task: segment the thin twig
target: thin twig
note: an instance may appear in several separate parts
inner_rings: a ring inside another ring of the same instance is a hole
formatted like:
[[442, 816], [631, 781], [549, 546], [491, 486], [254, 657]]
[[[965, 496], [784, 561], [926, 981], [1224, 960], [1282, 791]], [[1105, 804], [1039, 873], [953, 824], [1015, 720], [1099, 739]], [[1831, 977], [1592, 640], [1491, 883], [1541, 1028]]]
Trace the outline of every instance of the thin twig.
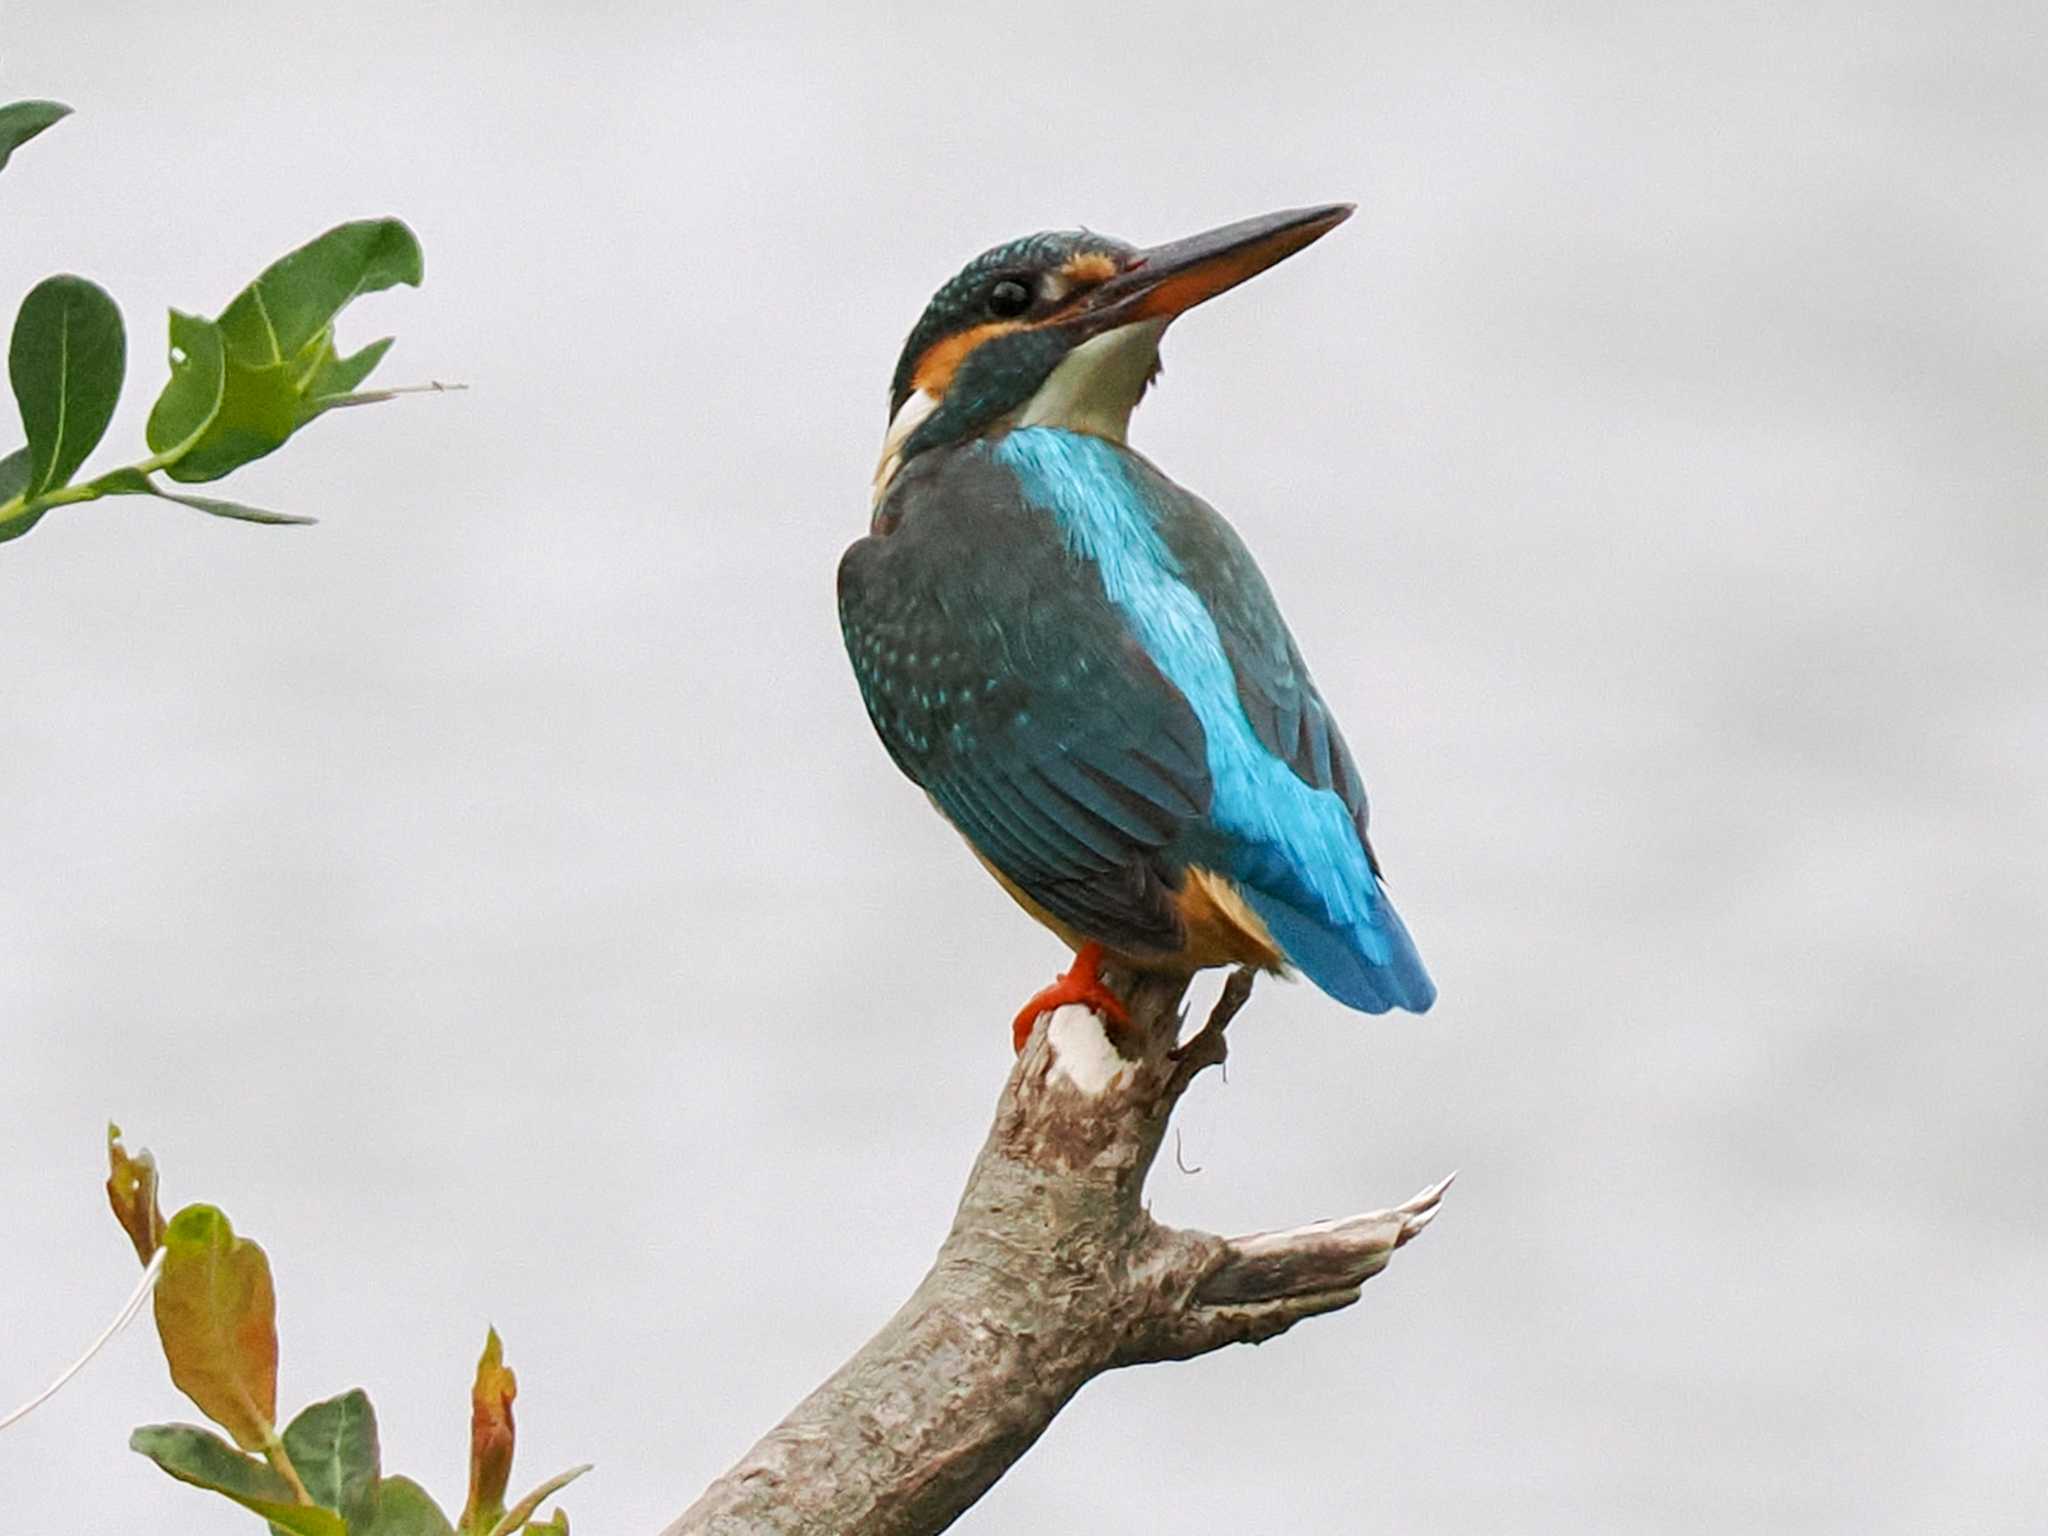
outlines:
[[1250, 968], [1239, 967], [1230, 974], [1203, 1028], [1193, 1037], [1169, 1053], [1176, 1066], [1169, 1090], [1176, 1095], [1183, 1091], [1199, 1072], [1212, 1065], [1221, 1066], [1227, 1058], [1226, 1029], [1250, 999], [1256, 975]]
[[134, 1318], [150, 1295], [163, 1266], [166, 1250], [160, 1246], [155, 1251], [136, 1286], [110, 1324], [94, 1339], [81, 1356], [64, 1370], [49, 1386], [0, 1420], [0, 1432], [5, 1430], [21, 1420], [60, 1390], [75, 1376]]

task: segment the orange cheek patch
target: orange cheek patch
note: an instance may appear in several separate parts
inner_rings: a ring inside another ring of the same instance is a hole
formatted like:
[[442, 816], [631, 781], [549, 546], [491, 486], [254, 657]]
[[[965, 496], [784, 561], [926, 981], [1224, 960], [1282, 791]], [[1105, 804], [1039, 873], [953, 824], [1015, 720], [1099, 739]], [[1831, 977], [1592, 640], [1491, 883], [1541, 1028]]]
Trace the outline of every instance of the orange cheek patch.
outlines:
[[1019, 321], [1000, 321], [974, 326], [941, 339], [930, 347], [916, 365], [912, 381], [915, 388], [937, 399], [942, 399], [967, 356], [987, 340], [1025, 328]]
[[1070, 258], [1063, 266], [1062, 273], [1071, 287], [1093, 285], [1107, 280], [1118, 272], [1119, 268], [1114, 258], [1103, 252], [1081, 252]]

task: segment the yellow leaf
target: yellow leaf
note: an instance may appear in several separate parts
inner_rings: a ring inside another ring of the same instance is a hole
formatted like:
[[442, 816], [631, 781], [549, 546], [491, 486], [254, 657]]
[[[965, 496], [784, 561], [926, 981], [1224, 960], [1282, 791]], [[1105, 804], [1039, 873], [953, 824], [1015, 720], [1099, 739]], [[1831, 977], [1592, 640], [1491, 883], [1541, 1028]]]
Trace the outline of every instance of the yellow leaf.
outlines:
[[458, 1528], [465, 1533], [490, 1532], [504, 1515], [504, 1501], [513, 1459], [515, 1435], [512, 1406], [517, 1391], [515, 1374], [503, 1364], [501, 1340], [492, 1328], [478, 1365], [473, 1388], [469, 1492]]
[[259, 1245], [235, 1235], [226, 1216], [215, 1207], [195, 1205], [182, 1209], [164, 1228], [165, 1263], [155, 1294], [155, 1318], [174, 1384], [245, 1450], [268, 1451], [276, 1446], [275, 1416], [277, 1359], [274, 1292], [268, 1261]]
[[110, 1123], [107, 1131], [110, 1174], [105, 1186], [113, 1213], [127, 1233], [141, 1262], [146, 1265], [162, 1243], [165, 1224], [158, 1202], [158, 1172], [152, 1155], [145, 1149], [130, 1156], [123, 1147], [119, 1127]]

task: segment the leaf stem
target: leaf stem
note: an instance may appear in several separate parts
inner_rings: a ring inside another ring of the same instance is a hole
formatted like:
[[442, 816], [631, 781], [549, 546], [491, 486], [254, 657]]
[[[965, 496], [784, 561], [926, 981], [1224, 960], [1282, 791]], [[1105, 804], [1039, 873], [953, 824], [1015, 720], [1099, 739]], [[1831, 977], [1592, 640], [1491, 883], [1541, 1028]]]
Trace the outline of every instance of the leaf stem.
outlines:
[[[31, 498], [22, 493], [0, 505], [0, 527], [22, 516], [41, 513], [59, 506], [84, 503], [117, 493], [110, 482], [121, 476], [143, 479], [175, 462], [178, 454], [152, 456], [135, 464], [106, 471], [89, 481], [45, 491]], [[153, 484], [148, 487], [150, 494], [160, 494]]]
[[311, 1506], [316, 1502], [298, 1474], [275, 1426], [266, 1425], [266, 1437], [262, 1452], [272, 1467], [290, 1486], [298, 1503]]
[[0, 527], [25, 517], [35, 516], [55, 507], [98, 499], [107, 493], [89, 483], [44, 492], [32, 498], [19, 494], [0, 505]]
[[94, 484], [89, 482], [83, 485], [73, 485], [42, 493], [25, 505], [24, 510], [44, 511], [59, 506], [80, 503], [100, 498], [107, 493]]

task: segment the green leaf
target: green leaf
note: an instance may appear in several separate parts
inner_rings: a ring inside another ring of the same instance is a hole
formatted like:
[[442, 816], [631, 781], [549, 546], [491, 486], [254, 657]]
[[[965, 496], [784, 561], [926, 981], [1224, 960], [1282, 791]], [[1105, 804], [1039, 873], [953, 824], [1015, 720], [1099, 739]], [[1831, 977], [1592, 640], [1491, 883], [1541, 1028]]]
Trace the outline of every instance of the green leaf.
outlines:
[[173, 346], [198, 362], [192, 381], [185, 385], [176, 371], [151, 421], [150, 442], [171, 479], [189, 483], [210, 481], [271, 452], [333, 402], [351, 393], [386, 354], [390, 338], [372, 343], [344, 359], [332, 340], [334, 318], [357, 296], [403, 283], [417, 286], [424, 272], [419, 244], [403, 222], [387, 218], [341, 224], [274, 263], [236, 297], [215, 322], [222, 350], [221, 384], [213, 415], [203, 414], [210, 383], [211, 356], [194, 330], [190, 346], [181, 338], [178, 315], [173, 318]]
[[386, 218], [354, 221], [337, 226], [276, 261], [227, 306], [219, 320], [231, 359], [255, 368], [287, 362], [320, 337], [340, 311], [357, 296], [403, 283], [417, 287], [423, 277], [423, 259], [417, 239], [400, 220]]
[[394, 343], [395, 338], [387, 336], [369, 344], [347, 358], [337, 357], [329, 335], [324, 355], [306, 381], [305, 394], [309, 402], [315, 404], [323, 400], [351, 393], [366, 379]]
[[529, 1536], [569, 1536], [570, 1531], [568, 1518], [565, 1511], [558, 1507], [547, 1520], [536, 1519], [529, 1522], [523, 1529]]
[[545, 1481], [521, 1499], [490, 1529], [489, 1536], [515, 1536], [535, 1514], [543, 1501], [592, 1469], [591, 1464], [583, 1464], [572, 1468]]
[[110, 471], [89, 483], [89, 488], [100, 495], [146, 495], [195, 509], [215, 516], [242, 521], [274, 525], [311, 525], [318, 521], [314, 518], [264, 509], [220, 499], [168, 492], [157, 485], [140, 469], [130, 466]]
[[222, 518], [268, 525], [312, 525], [317, 519], [301, 515], [284, 513], [220, 499], [171, 493], [152, 488], [152, 493], [160, 498]]
[[165, 1263], [155, 1291], [155, 1318], [174, 1384], [245, 1450], [265, 1449], [275, 1436], [277, 1350], [274, 1292], [267, 1258], [259, 1245], [235, 1235], [225, 1214], [210, 1206], [192, 1204], [173, 1217], [164, 1231]]
[[218, 327], [212, 321], [172, 309], [169, 318], [169, 353], [171, 376], [152, 409], [146, 428], [146, 442], [154, 455], [168, 462], [188, 452], [219, 413], [225, 388], [225, 344]]
[[9, 354], [10, 378], [20, 410], [33, 464], [26, 489], [30, 497], [65, 484], [99, 442], [118, 400], [125, 367], [125, 334], [117, 305], [99, 286], [73, 275], [58, 275], [39, 283], [24, 300], [16, 318]]
[[5, 169], [13, 151], [70, 113], [73, 109], [58, 102], [42, 100], [26, 100], [0, 106], [0, 169]]
[[[29, 450], [23, 447], [0, 459], [0, 508], [24, 492], [32, 468]], [[8, 516], [5, 521], [0, 521], [0, 543], [27, 533], [43, 515], [42, 510], [23, 509]]]
[[188, 483], [214, 480], [274, 451], [302, 424], [300, 394], [290, 363], [251, 368], [228, 356], [225, 363], [222, 394], [216, 413], [201, 433], [164, 470], [175, 480]]
[[375, 1508], [380, 1470], [377, 1428], [373, 1407], [363, 1389], [354, 1389], [337, 1397], [310, 1405], [296, 1416], [282, 1435], [288, 1457], [314, 1502], [340, 1513], [353, 1531], [365, 1528]]
[[375, 1514], [367, 1526], [351, 1526], [352, 1536], [454, 1536], [454, 1529], [435, 1501], [415, 1482], [401, 1475], [381, 1480]]
[[163, 495], [140, 467], [124, 466], [106, 472], [89, 482], [85, 488], [99, 496], [116, 495]]
[[259, 1515], [293, 1536], [349, 1536], [349, 1526], [333, 1511], [297, 1503], [287, 1482], [265, 1462], [237, 1451], [211, 1432], [193, 1425], [169, 1424], [140, 1427], [132, 1433], [129, 1446], [178, 1480], [219, 1493]]

